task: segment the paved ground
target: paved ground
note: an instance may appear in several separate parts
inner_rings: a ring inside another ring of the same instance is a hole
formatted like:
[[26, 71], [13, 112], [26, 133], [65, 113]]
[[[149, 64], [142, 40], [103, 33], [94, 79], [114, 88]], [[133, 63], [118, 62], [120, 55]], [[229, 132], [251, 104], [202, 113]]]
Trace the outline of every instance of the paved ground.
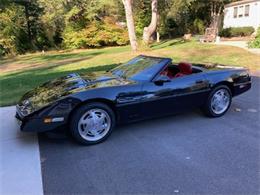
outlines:
[[0, 195], [19, 194], [24, 194], [28, 195], [30, 194], [39, 195], [43, 194], [42, 182], [39, 149], [37, 135], [33, 134], [24, 134], [20, 132], [18, 126], [14, 117], [15, 111], [15, 107], [6, 107], [0, 109]]
[[186, 194], [260, 194], [260, 101], [259, 97], [260, 85], [260, 78], [253, 77], [253, 89], [249, 92], [234, 99], [231, 109], [223, 118], [211, 119], [205, 117], [196, 111], [172, 117], [142, 122], [117, 128], [110, 138], [105, 143], [89, 147], [85, 147], [78, 145], [70, 139], [63, 139], [55, 140], [40, 136], [40, 147], [44, 192], [48, 194], [69, 194], [73, 193], [100, 194], [120, 194], [124, 193], [139, 194], [171, 194], [175, 193]]
[[260, 56], [260, 49], [252, 48], [248, 48], [248, 46], [247, 41], [222, 41], [218, 43], [215, 43], [221, 45], [226, 45], [238, 47], [245, 49], [250, 52], [252, 53], [259, 54]]
[[40, 155], [37, 137], [33, 134], [21, 134], [14, 118], [14, 107], [0, 108], [0, 194], [42, 194], [43, 190], [47, 194], [73, 194], [77, 193], [92, 194], [120, 194], [124, 193], [139, 194], [171, 194], [175, 193], [186, 194], [260, 194], [260, 98], [260, 77], [254, 77], [252, 91], [234, 99], [231, 109], [224, 117], [216, 119], [208, 119], [196, 111], [176, 116], [142, 122], [117, 128], [110, 138], [104, 143], [89, 147], [84, 147], [77, 144], [69, 138], [59, 139], [50, 139], [43, 136], [39, 136], [40, 150]]

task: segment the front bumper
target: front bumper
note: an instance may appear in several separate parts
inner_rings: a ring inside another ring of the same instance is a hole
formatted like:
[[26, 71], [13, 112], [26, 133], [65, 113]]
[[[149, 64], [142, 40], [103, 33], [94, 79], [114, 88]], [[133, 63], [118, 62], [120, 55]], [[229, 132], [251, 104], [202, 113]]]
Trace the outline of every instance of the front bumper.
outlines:
[[251, 90], [252, 82], [250, 81], [245, 82], [236, 84], [234, 84], [234, 96], [240, 95], [241, 94], [249, 90], [250, 88]]
[[16, 108], [16, 113], [15, 118], [16, 118], [21, 131], [26, 132], [44, 132], [51, 131], [58, 128], [62, 127], [66, 125], [67, 117], [64, 117], [64, 120], [62, 121], [48, 123], [44, 123], [44, 118], [40, 117], [41, 118], [27, 117], [22, 116], [19, 110], [19, 108]]

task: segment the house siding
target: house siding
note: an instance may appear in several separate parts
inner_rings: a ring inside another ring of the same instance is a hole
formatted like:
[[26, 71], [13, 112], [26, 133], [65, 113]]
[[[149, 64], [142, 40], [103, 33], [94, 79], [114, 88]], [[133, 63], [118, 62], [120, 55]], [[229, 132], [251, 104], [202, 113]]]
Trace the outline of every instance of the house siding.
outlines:
[[[260, 28], [260, 0], [257, 0], [253, 1], [244, 1], [238, 2], [234, 5], [230, 4], [225, 7], [224, 14], [224, 23], [223, 27], [225, 28], [232, 27], [240, 27], [251, 26], [255, 28], [256, 30], [259, 26]], [[249, 16], [245, 16], [245, 6], [248, 5], [249, 5]], [[236, 19], [234, 16], [234, 8], [237, 7], [238, 9], [238, 13]], [[239, 7], [243, 6], [242, 10], [243, 16], [241, 17], [239, 17], [239, 15], [241, 8]]]

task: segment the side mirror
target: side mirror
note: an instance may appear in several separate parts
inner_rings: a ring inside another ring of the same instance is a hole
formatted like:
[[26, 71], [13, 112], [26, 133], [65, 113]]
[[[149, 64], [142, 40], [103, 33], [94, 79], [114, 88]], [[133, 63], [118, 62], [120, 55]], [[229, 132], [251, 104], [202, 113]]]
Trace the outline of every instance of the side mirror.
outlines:
[[166, 82], [170, 82], [170, 81], [169, 77], [164, 75], [160, 75], [154, 82], [156, 85], [162, 85]]

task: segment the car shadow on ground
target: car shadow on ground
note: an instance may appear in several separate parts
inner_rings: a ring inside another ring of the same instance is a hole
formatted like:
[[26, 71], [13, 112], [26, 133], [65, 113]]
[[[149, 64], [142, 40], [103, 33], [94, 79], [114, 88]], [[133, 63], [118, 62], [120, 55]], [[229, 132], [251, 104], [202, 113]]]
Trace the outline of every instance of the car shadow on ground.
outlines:
[[[192, 115], [193, 116], [197, 115], [199, 117], [204, 117], [200, 110], [199, 109], [191, 111], [185, 112], [183, 112], [178, 114], [161, 117], [151, 119], [147, 119], [127, 124], [120, 124], [115, 127], [112, 134], [108, 139], [116, 139], [127, 134], [127, 131], [135, 132], [136, 131], [148, 130], [152, 127], [153, 131], [155, 128], [160, 129], [168, 126], [176, 121], [182, 121], [185, 123], [186, 118], [188, 118]], [[38, 135], [40, 140], [43, 140], [51, 144], [55, 144], [59, 145], [61, 144], [65, 144], [65, 143], [77, 146], [85, 146], [76, 142], [73, 138], [69, 132], [69, 127], [66, 126], [58, 129], [54, 129], [56, 130], [52, 132], [48, 132], [40, 133]], [[176, 128], [175, 131], [177, 130]], [[107, 141], [106, 139], [105, 142]]]

